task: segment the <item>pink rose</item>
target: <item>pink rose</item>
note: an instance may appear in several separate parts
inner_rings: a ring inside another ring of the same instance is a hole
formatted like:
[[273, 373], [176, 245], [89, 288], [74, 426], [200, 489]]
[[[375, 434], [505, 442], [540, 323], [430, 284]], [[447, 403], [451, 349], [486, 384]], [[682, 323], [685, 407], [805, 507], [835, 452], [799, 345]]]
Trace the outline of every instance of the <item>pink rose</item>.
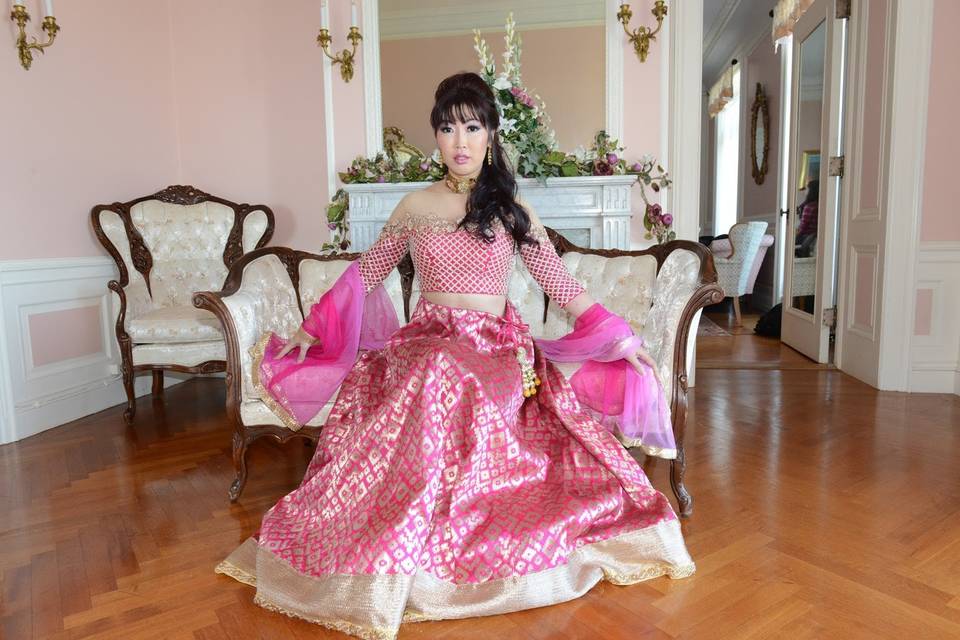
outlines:
[[619, 160], [618, 156], [614, 153], [608, 153], [606, 156], [606, 160], [608, 164], [613, 165], [617, 164]]
[[430, 162], [429, 161], [425, 161], [419, 164], [421, 171], [425, 171], [429, 170], [430, 166]]
[[386, 180], [385, 176], [381, 175], [380, 175], [376, 177], [376, 182], [380, 183], [384, 183]]
[[631, 166], [631, 170], [634, 171], [638, 172], [642, 171], [642, 164], [638, 162], [636, 162]]
[[672, 224], [673, 220], [673, 216], [670, 214], [664, 214], [662, 217], [662, 221], [664, 225], [668, 227]]
[[597, 160], [594, 164], [594, 175], [602, 175], [604, 176], [613, 174], [613, 170], [611, 166], [602, 160]]

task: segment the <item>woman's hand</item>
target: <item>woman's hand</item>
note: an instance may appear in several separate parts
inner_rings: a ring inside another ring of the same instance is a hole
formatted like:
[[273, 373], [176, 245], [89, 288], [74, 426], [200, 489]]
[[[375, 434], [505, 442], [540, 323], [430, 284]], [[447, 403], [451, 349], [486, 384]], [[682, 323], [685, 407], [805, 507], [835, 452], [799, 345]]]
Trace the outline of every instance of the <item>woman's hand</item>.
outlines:
[[624, 357], [637, 371], [641, 375], [647, 375], [647, 371], [641, 363], [648, 365], [652, 371], [658, 383], [662, 389], [663, 385], [659, 372], [657, 364], [649, 354], [643, 349], [639, 349], [634, 353]]
[[297, 361], [298, 364], [303, 362], [309, 348], [319, 341], [304, 331], [302, 326], [287, 342], [277, 355], [278, 359], [282, 358], [295, 348], [300, 347], [299, 355]]

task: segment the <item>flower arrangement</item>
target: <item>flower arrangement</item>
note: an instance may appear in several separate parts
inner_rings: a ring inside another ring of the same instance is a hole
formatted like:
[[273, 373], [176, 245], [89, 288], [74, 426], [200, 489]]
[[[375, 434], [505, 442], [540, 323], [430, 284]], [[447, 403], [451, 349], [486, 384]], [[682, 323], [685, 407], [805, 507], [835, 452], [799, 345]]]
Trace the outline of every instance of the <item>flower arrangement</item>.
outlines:
[[[672, 182], [662, 166], [649, 154], [630, 164], [624, 158], [624, 148], [603, 130], [597, 133], [589, 149], [579, 147], [571, 153], [560, 152], [542, 99], [523, 86], [520, 71], [521, 41], [511, 12], [505, 26], [503, 64], [499, 73], [485, 41], [478, 30], [474, 31], [474, 41], [481, 68], [480, 75], [493, 90], [500, 119], [500, 140], [519, 177], [535, 178], [544, 182], [551, 177], [630, 175], [636, 176], [645, 210], [644, 217], [645, 237], [662, 243], [674, 239], [676, 235], [672, 229], [673, 215], [663, 213], [659, 204], [651, 204], [647, 198], [646, 187], [658, 192], [671, 186]], [[344, 184], [367, 183], [434, 181], [442, 179], [447, 171], [437, 149], [428, 157], [412, 157], [404, 161], [397, 160], [393, 155], [381, 153], [372, 158], [357, 157], [346, 171], [337, 173]], [[347, 213], [349, 205], [347, 193], [341, 189], [337, 191], [327, 210], [328, 227], [331, 231], [331, 241], [323, 245], [322, 251], [343, 251], [349, 247]]]

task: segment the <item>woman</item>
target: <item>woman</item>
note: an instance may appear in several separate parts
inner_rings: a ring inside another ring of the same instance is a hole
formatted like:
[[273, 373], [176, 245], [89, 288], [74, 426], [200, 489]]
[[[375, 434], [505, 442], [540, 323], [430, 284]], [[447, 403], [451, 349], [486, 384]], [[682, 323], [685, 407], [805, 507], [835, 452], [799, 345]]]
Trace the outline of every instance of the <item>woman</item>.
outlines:
[[802, 203], [797, 207], [799, 220], [795, 240], [795, 257], [808, 257], [812, 255], [815, 249], [818, 225], [819, 179], [814, 179], [809, 181], [806, 191], [806, 195]]
[[[295, 427], [310, 420], [339, 386], [340, 390], [302, 484], [265, 514], [260, 531], [219, 566], [218, 571], [257, 587], [257, 604], [365, 638], [394, 638], [402, 621], [489, 615], [552, 604], [581, 596], [602, 578], [623, 585], [663, 575], [685, 577], [694, 570], [669, 501], [651, 487], [640, 466], [579, 401], [635, 427], [644, 422], [642, 438], [667, 436], [669, 419], [651, 360], [624, 321], [593, 302], [565, 268], [533, 212], [515, 201], [516, 184], [496, 136], [498, 118], [493, 94], [477, 74], [450, 76], [438, 86], [431, 121], [448, 174], [445, 180], [403, 198], [375, 243], [312, 308], [298, 333], [286, 343], [270, 335], [255, 368], [266, 399]], [[534, 342], [505, 293], [516, 250], [553, 301], [577, 317], [575, 330], [559, 340]], [[381, 283], [410, 247], [423, 293], [408, 324], [399, 328]], [[544, 355], [558, 361], [589, 360], [570, 383]], [[640, 443], [667, 450], [673, 442]]]

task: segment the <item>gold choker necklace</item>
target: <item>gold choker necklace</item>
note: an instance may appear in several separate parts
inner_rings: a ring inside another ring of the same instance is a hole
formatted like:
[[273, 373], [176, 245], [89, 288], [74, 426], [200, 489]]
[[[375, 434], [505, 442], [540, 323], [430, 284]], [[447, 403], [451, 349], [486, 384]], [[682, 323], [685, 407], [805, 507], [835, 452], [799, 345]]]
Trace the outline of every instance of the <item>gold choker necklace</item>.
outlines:
[[451, 191], [462, 194], [469, 193], [476, 183], [476, 178], [472, 177], [466, 178], [458, 178], [449, 173], [447, 173], [444, 179], [445, 184]]

